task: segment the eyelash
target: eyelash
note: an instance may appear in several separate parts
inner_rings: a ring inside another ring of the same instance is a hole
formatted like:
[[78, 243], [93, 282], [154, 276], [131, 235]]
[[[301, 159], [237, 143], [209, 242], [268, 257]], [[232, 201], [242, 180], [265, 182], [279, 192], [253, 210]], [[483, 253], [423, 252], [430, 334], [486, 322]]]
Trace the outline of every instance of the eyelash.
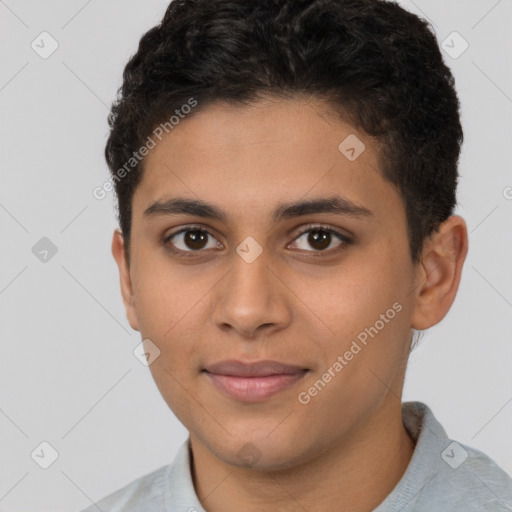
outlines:
[[[347, 236], [327, 226], [319, 224], [310, 225], [298, 234], [294, 239], [294, 242], [305, 234], [315, 230], [324, 232], [335, 236], [342, 243], [333, 249], [318, 251], [320, 250], [306, 251], [309, 257], [314, 258], [321, 257], [327, 254], [330, 255], [337, 254], [345, 249], [347, 245], [351, 244], [352, 240]], [[176, 249], [170, 241], [179, 234], [191, 231], [198, 231], [206, 234], [210, 237], [215, 238], [209, 231], [198, 225], [189, 225], [163, 238], [162, 243], [167, 251], [176, 256], [181, 258], [196, 257], [198, 253], [205, 252], [204, 250], [195, 250], [184, 251], [180, 249]]]

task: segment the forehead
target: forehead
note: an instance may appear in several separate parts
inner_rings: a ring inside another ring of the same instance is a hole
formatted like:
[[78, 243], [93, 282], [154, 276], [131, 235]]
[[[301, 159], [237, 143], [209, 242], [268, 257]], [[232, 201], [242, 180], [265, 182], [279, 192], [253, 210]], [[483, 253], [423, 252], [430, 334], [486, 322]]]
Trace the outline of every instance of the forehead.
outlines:
[[263, 205], [289, 203], [297, 199], [338, 194], [359, 206], [383, 199], [383, 194], [396, 194], [394, 187], [382, 177], [379, 165], [379, 148], [372, 138], [334, 115], [325, 101], [311, 99], [271, 99], [240, 107], [217, 102], [197, 111], [183, 120], [150, 151], [144, 163], [143, 177], [134, 197], [134, 210], [146, 209], [156, 201], [178, 196], [199, 199], [203, 201], [259, 213]]

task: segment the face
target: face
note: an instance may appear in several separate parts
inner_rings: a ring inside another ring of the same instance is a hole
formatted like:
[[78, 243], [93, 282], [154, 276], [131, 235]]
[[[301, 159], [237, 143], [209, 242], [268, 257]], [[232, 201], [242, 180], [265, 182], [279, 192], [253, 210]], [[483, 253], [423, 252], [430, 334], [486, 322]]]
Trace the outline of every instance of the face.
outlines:
[[[242, 465], [247, 454], [262, 469], [290, 467], [343, 444], [378, 408], [397, 409], [410, 341], [417, 272], [409, 251], [404, 204], [397, 189], [380, 175], [377, 143], [364, 133], [326, 114], [327, 105], [317, 100], [296, 99], [275, 101], [265, 100], [244, 108], [215, 104], [182, 121], [147, 156], [143, 178], [134, 195], [129, 270], [124, 283], [124, 296], [130, 325], [161, 352], [149, 367], [165, 401], [195, 440], [227, 464]], [[274, 361], [294, 368], [260, 367], [261, 376], [243, 377], [243, 368], [218, 363], [232, 360], [243, 363]], [[128, 267], [118, 250], [118, 264]]]

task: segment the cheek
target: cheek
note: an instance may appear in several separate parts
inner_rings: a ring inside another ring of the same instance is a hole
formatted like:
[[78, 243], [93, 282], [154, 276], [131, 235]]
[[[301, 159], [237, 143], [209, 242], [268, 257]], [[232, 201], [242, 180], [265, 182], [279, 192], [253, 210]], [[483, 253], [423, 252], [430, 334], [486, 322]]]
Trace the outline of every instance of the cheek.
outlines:
[[160, 354], [149, 367], [154, 381], [164, 400], [179, 420], [188, 425], [190, 410], [190, 395], [185, 391], [192, 388], [192, 380], [197, 370], [199, 353], [196, 346], [201, 337], [199, 330], [202, 322], [196, 320], [200, 310], [200, 299], [204, 292], [196, 280], [184, 279], [183, 274], [171, 273], [168, 266], [147, 263], [141, 266], [138, 281], [134, 289], [136, 296], [136, 309], [141, 335], [144, 339], [148, 338], [159, 348]]
[[165, 381], [167, 386], [173, 386], [173, 378], [165, 373], [169, 372], [180, 382], [188, 381], [200, 365], [201, 359], [200, 343], [205, 337], [204, 330], [211, 315], [209, 308], [209, 295], [220, 277], [217, 273], [207, 271], [203, 268], [188, 266], [181, 267], [168, 261], [165, 256], [157, 255], [148, 250], [146, 255], [141, 251], [138, 257], [138, 265], [134, 260], [134, 275], [138, 276], [134, 283], [135, 305], [141, 337], [150, 339], [160, 350], [160, 356], [150, 367], [158, 385], [159, 380]]
[[[336, 372], [337, 378], [333, 379], [333, 389], [338, 387], [340, 400], [351, 399], [341, 392], [343, 388], [353, 390], [374, 389], [377, 394], [385, 390], [379, 378], [384, 382], [392, 381], [396, 372], [402, 365], [410, 330], [410, 322], [411, 310], [406, 261], [394, 261], [390, 253], [386, 258], [386, 252], [382, 250], [379, 256], [369, 257], [366, 262], [361, 259], [352, 265], [347, 264], [339, 273], [332, 272], [332, 278], [313, 287], [309, 286], [308, 303], [331, 332], [327, 337], [323, 337], [322, 345], [326, 353], [325, 368], [319, 368], [320, 374], [332, 367], [341, 356], [343, 369]], [[306, 282], [302, 289], [306, 291]]]
[[[389, 316], [393, 320], [396, 316], [396, 310], [404, 308], [404, 303], [407, 296], [407, 288], [403, 275], [399, 276], [389, 265], [376, 265], [373, 259], [373, 267], [363, 264], [340, 266], [339, 270], [330, 272], [329, 276], [313, 283], [307, 280], [299, 279], [295, 280], [297, 295], [303, 298], [304, 302], [320, 321], [319, 325], [323, 324], [328, 327], [333, 337], [338, 337], [346, 340], [355, 336], [366, 328], [372, 326], [389, 310]], [[397, 306], [393, 309], [394, 303], [399, 303], [402, 307]], [[388, 322], [387, 326], [397, 322]]]
[[308, 402], [304, 409], [312, 416], [329, 416], [336, 419], [337, 428], [349, 428], [354, 418], [360, 418], [376, 408], [390, 389], [396, 396], [400, 396], [400, 390], [396, 385], [406, 363], [407, 353], [407, 339], [410, 323], [407, 318], [408, 313], [406, 307], [392, 293], [370, 294], [362, 293], [351, 295], [348, 290], [337, 294], [337, 307], [331, 305], [325, 310], [326, 320], [337, 334], [323, 338], [322, 347], [326, 353], [320, 365], [304, 387], [299, 390], [303, 393], [299, 399], [301, 404]]
[[134, 255], [133, 266], [133, 289], [135, 300], [135, 306], [142, 336], [164, 340], [193, 307], [195, 298], [194, 287], [195, 280], [185, 279], [183, 272], [179, 272], [176, 265], [171, 265], [161, 250], [139, 248], [138, 252]]

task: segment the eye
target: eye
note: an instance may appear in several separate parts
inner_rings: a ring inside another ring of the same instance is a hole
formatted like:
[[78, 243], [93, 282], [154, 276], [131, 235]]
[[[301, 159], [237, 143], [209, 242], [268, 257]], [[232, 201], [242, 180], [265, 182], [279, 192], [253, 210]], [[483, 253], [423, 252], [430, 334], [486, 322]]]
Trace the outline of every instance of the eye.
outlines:
[[[187, 226], [165, 237], [162, 242], [168, 252], [179, 257], [192, 257], [197, 256], [206, 249], [222, 249], [223, 247], [221, 243], [217, 241], [213, 235], [206, 230], [198, 226]], [[324, 253], [332, 254], [344, 249], [346, 245], [351, 243], [351, 239], [343, 234], [329, 227], [320, 225], [309, 226], [309, 228], [301, 232], [288, 247], [311, 253], [314, 256], [320, 256]], [[313, 250], [307, 248], [308, 244]]]
[[[301, 250], [304, 250], [308, 252], [336, 252], [344, 248], [345, 245], [350, 243], [351, 241], [348, 237], [331, 228], [319, 225], [311, 227], [299, 234], [292, 245]], [[307, 249], [308, 245], [313, 248], [313, 251]]]
[[192, 226], [188, 226], [166, 237], [163, 242], [166, 247], [171, 253], [186, 256], [192, 256], [194, 255], [189, 253], [199, 252], [204, 249], [209, 249], [222, 248], [222, 245], [207, 231], [201, 228]]

